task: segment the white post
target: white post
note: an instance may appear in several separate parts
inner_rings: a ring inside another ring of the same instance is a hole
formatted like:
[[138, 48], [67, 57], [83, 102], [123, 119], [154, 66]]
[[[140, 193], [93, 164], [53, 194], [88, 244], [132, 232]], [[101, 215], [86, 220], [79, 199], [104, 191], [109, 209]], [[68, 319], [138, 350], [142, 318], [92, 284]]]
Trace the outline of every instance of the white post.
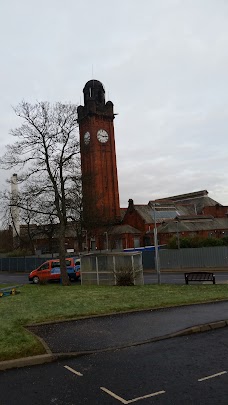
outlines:
[[133, 272], [134, 282], [134, 286], [135, 284], [135, 274], [134, 261], [133, 254], [131, 257], [131, 263]]
[[179, 250], [180, 248], [180, 240], [179, 233], [178, 220], [176, 221], [177, 229], [177, 246]]
[[106, 249], [108, 252], [108, 232], [104, 232], [104, 233], [106, 237]]
[[96, 266], [97, 280], [97, 285], [99, 285], [99, 272], [98, 269], [99, 271], [98, 264], [98, 258], [96, 255]]
[[88, 243], [87, 230], [85, 230], [86, 238], [86, 250], [88, 253]]
[[113, 270], [114, 276], [115, 284], [116, 286], [116, 264], [115, 257], [113, 254]]

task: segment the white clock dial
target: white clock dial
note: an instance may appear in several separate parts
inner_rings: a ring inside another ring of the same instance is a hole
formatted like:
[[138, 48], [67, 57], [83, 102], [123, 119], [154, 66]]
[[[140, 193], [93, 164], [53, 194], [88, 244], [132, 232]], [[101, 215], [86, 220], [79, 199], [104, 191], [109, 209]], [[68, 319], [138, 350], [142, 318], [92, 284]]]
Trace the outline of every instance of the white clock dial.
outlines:
[[108, 133], [103, 129], [99, 129], [101, 130], [98, 130], [97, 135], [97, 139], [100, 141], [98, 142], [105, 143], [108, 141], [109, 137]]
[[90, 140], [90, 133], [88, 132], [87, 131], [84, 135], [84, 142], [87, 146], [89, 144]]

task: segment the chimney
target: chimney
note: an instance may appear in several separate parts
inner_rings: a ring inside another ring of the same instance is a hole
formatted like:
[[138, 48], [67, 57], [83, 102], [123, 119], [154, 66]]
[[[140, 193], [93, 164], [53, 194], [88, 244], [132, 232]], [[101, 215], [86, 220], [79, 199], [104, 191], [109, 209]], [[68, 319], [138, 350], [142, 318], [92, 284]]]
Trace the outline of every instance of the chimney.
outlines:
[[129, 199], [128, 201], [129, 205], [128, 204], [128, 209], [131, 213], [134, 209], [134, 203], [133, 199]]

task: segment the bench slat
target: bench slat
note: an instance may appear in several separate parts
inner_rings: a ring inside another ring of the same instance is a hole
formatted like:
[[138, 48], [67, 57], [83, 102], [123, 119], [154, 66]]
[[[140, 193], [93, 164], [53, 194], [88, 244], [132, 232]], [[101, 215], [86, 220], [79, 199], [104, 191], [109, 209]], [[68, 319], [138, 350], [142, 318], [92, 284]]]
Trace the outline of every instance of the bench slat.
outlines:
[[190, 273], [185, 273], [185, 281], [187, 285], [189, 281], [212, 281], [214, 285], [215, 283], [215, 277], [213, 273], [209, 272], [188, 272]]

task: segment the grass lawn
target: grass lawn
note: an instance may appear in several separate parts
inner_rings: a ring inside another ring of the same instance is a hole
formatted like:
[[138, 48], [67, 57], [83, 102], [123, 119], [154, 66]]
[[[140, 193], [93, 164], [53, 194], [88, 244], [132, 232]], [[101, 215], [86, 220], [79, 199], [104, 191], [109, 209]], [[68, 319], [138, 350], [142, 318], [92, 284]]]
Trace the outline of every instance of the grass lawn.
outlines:
[[40, 342], [32, 335], [23, 328], [26, 324], [47, 321], [76, 318], [90, 315], [105, 314], [114, 312], [162, 307], [224, 299], [228, 299], [228, 285], [222, 285], [151, 285], [128, 287], [96, 286], [82, 286], [78, 284], [73, 284], [68, 287], [64, 287], [58, 284], [50, 284], [46, 285], [25, 285], [20, 289], [21, 293], [14, 296], [4, 297], [0, 298], [0, 360], [10, 359], [40, 354], [45, 352]]

